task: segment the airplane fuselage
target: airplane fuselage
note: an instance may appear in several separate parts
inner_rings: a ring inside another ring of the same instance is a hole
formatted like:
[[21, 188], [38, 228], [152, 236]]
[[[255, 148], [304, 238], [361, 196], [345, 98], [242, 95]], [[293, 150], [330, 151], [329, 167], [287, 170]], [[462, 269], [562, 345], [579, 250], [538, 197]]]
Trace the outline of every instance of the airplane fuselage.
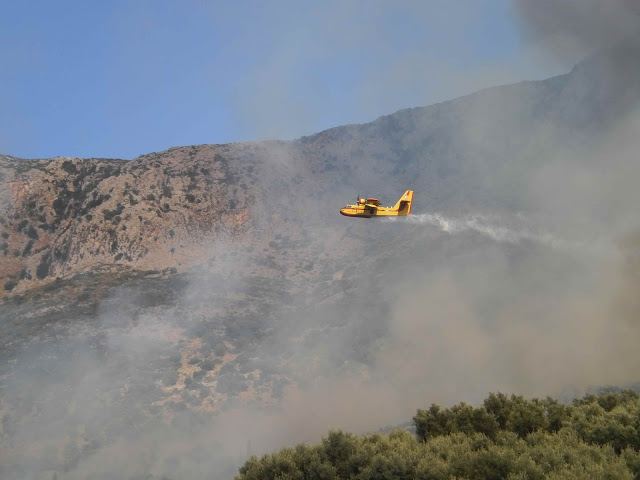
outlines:
[[400, 198], [393, 207], [387, 207], [381, 206], [379, 200], [374, 198], [358, 198], [357, 203], [348, 205], [340, 209], [340, 213], [345, 216], [352, 217], [368, 218], [375, 217], [406, 216], [411, 214], [413, 195], [413, 190], [407, 190]]
[[378, 207], [375, 209], [369, 209], [363, 205], [353, 204], [355, 205], [348, 205], [341, 209], [340, 208], [340, 213], [345, 216], [353, 217], [357, 217], [368, 218], [379, 216], [399, 216], [399, 212], [391, 207]]

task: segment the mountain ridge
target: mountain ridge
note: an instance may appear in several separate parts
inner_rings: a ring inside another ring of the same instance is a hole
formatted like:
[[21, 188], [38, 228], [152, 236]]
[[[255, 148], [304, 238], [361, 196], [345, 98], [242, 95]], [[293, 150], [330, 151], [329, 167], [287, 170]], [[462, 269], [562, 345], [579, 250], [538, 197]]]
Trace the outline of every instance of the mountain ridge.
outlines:
[[[265, 222], [291, 229], [295, 211], [302, 217], [301, 224], [329, 221], [331, 212], [341, 206], [334, 198], [350, 198], [354, 191], [370, 191], [391, 201], [408, 186], [417, 191], [416, 208], [463, 210], [469, 205], [490, 210], [528, 211], [526, 178], [544, 161], [545, 154], [564, 148], [587, 151], [601, 132], [632, 111], [640, 94], [640, 84], [629, 72], [640, 72], [640, 63], [633, 54], [636, 48], [622, 45], [586, 59], [568, 73], [545, 79], [487, 88], [467, 95], [427, 106], [402, 109], [366, 123], [342, 125], [289, 141], [271, 140], [185, 146], [144, 154], [130, 160], [118, 159], [59, 157], [26, 160], [6, 155], [0, 156], [0, 206], [5, 214], [0, 219], [0, 298], [24, 292], [59, 278], [67, 278], [98, 265], [145, 270], [185, 270], [209, 257], [208, 247], [221, 233], [255, 244], [260, 242], [256, 227]], [[314, 211], [317, 219], [308, 220], [303, 211]], [[318, 204], [326, 204], [328, 208], [317, 210]]]

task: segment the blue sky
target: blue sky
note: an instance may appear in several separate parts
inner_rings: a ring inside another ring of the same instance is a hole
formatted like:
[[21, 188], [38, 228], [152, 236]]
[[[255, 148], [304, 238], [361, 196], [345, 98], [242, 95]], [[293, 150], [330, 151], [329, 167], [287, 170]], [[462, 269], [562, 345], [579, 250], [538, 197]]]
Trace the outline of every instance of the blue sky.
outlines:
[[542, 61], [521, 35], [515, 10], [508, 0], [336, 1], [227, 1], [190, 0], [28, 1], [0, 0], [0, 153], [32, 158], [62, 155], [131, 158], [144, 153], [179, 145], [271, 138], [292, 138], [342, 124], [367, 121], [402, 108], [429, 104], [496, 84], [548, 76], [554, 68]]

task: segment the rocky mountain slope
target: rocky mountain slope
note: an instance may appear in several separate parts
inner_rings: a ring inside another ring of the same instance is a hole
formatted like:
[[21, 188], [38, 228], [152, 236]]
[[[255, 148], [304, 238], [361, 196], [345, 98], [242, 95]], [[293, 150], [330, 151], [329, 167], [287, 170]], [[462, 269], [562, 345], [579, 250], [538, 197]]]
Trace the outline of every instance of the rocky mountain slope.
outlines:
[[442, 104], [400, 111], [367, 124], [339, 127], [292, 142], [267, 142], [181, 147], [142, 156], [131, 161], [94, 159], [24, 160], [0, 156], [1, 208], [0, 278], [4, 295], [17, 294], [55, 280], [98, 269], [141, 271], [185, 270], [208, 259], [213, 254], [209, 245], [222, 235], [254, 245], [272, 242], [269, 230], [281, 229], [284, 235], [296, 225], [325, 223], [340, 205], [360, 191], [380, 194], [391, 203], [409, 185], [419, 192], [416, 209], [464, 209], [471, 205], [480, 209], [522, 211], [528, 209], [527, 187], [530, 176], [560, 146], [568, 151], [578, 147], [586, 151], [597, 141], [598, 135], [634, 110], [640, 91], [639, 60], [632, 50], [621, 47], [581, 63], [569, 74], [544, 81], [494, 88]]
[[[239, 442], [243, 457], [248, 438], [260, 445], [279, 443], [274, 425], [259, 428], [255, 412], [273, 408], [291, 431], [302, 428], [301, 410], [312, 409], [324, 434], [326, 406], [356, 405], [342, 418], [364, 429], [368, 418], [413, 411], [412, 400], [430, 395], [481, 396], [493, 385], [557, 388], [570, 377], [588, 383], [590, 338], [577, 335], [588, 330], [591, 310], [579, 308], [619, 287], [617, 278], [592, 250], [585, 232], [612, 227], [614, 220], [633, 230], [639, 224], [633, 208], [635, 164], [612, 132], [632, 126], [640, 104], [640, 57], [632, 47], [618, 47], [581, 63], [568, 74], [546, 80], [493, 88], [441, 104], [399, 111], [366, 124], [342, 126], [290, 142], [273, 141], [180, 147], [127, 160], [59, 158], [33, 161], [0, 156], [0, 410], [0, 474], [10, 477], [49, 478], [62, 471], [70, 478], [127, 478], [152, 474], [184, 477], [193, 464], [201, 474], [231, 463], [224, 448]], [[359, 221], [339, 217], [337, 210], [358, 193], [379, 195], [390, 204], [409, 186], [416, 191], [413, 222]], [[545, 346], [547, 358], [563, 358], [563, 375], [551, 381], [526, 354], [529, 345]], [[586, 344], [574, 349], [576, 370], [554, 341], [564, 335]], [[224, 423], [246, 418], [255, 422], [246, 437]], [[129, 453], [151, 442], [158, 459]], [[626, 301], [619, 313], [626, 326], [637, 310]], [[611, 298], [631, 298], [636, 284], [630, 281]], [[599, 153], [613, 138], [614, 142], [622, 160]], [[630, 262], [623, 279], [635, 278], [637, 262]], [[138, 458], [113, 465], [123, 450]], [[627, 258], [634, 258], [636, 241], [627, 241]], [[620, 355], [630, 351], [606, 337]], [[386, 401], [385, 408], [374, 408], [376, 397]], [[621, 338], [634, 338], [620, 326]]]
[[223, 230], [235, 234], [242, 230], [248, 219], [247, 208], [252, 201], [246, 182], [255, 184], [255, 175], [247, 167], [230, 166], [226, 159], [212, 147], [179, 149], [162, 154], [142, 157], [133, 162], [91, 159], [58, 159], [39, 161], [27, 161], [2, 157], [3, 190], [8, 191], [9, 199], [5, 198], [2, 243], [3, 258], [1, 270], [6, 292], [19, 292], [30, 287], [91, 270], [118, 267], [139, 270], [159, 270], [191, 266], [200, 261], [206, 240]]

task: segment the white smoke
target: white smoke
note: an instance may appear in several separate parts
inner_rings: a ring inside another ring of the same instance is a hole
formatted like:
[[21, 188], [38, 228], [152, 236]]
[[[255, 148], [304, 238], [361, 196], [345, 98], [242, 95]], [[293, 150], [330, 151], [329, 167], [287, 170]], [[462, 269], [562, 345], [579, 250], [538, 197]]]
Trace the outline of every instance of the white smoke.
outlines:
[[[556, 249], [564, 249], [587, 248], [586, 244], [565, 239], [525, 221], [524, 217], [520, 217], [507, 222], [495, 216], [489, 216], [481, 214], [470, 214], [457, 217], [450, 216], [437, 212], [410, 215], [404, 219], [389, 217], [386, 221], [405, 221], [411, 224], [427, 225], [435, 227], [441, 231], [453, 235], [468, 232], [474, 232], [500, 243], [517, 244], [524, 242], [533, 242]], [[591, 244], [591, 248], [595, 249], [595, 245]]]

